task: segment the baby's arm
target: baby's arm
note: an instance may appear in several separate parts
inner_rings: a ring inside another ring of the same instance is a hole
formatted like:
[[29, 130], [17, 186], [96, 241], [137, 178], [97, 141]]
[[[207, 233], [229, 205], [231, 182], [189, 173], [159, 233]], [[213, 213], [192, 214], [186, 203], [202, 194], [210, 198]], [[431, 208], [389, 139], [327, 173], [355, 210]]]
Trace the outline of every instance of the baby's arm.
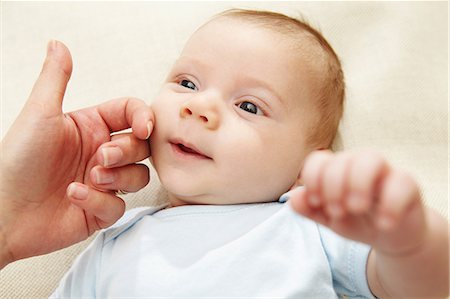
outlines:
[[335, 154], [321, 150], [309, 156], [302, 171], [302, 179], [306, 188], [293, 192], [290, 201], [294, 210], [328, 227], [345, 237], [371, 245], [373, 249], [369, 256], [367, 271], [369, 285], [373, 293], [380, 298], [445, 297], [449, 295], [449, 229], [447, 221], [439, 214], [425, 207], [421, 201], [417, 184], [407, 175], [390, 167], [384, 159], [375, 153], [369, 152], [359, 154], [341, 153]]

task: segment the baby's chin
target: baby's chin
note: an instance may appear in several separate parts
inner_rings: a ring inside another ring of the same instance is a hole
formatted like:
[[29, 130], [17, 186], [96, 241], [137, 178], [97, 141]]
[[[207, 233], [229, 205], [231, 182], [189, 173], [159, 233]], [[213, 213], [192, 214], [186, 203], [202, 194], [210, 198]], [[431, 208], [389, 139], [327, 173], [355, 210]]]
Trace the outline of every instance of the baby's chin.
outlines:
[[221, 205], [244, 204], [260, 203], [277, 201], [282, 192], [277, 192], [274, 190], [264, 190], [260, 188], [256, 189], [230, 188], [226, 189], [223, 185], [215, 189], [211, 182], [207, 183], [206, 182], [200, 183], [199, 181], [190, 179], [185, 176], [179, 176], [174, 172], [159, 173], [159, 177], [162, 185], [167, 192], [172, 206], [185, 205]]
[[206, 205], [215, 204], [208, 200], [202, 199], [202, 196], [196, 195], [191, 195], [172, 193], [170, 191], [168, 197], [171, 204], [171, 206], [190, 205]]
[[249, 198], [244, 196], [231, 198], [227, 197], [209, 194], [192, 194], [184, 192], [185, 193], [176, 193], [168, 191], [168, 195], [170, 203], [172, 207], [176, 206], [187, 205], [224, 205], [247, 204], [270, 202], [277, 201], [273, 199], [261, 198]]
[[167, 191], [169, 200], [172, 206], [187, 205], [221, 205], [240, 204], [246, 202], [238, 201], [234, 201], [229, 198], [209, 193], [201, 193], [196, 190], [192, 190], [192, 188], [184, 188], [179, 185], [174, 186], [166, 185], [162, 184]]
[[212, 204], [216, 204], [211, 196], [208, 196], [208, 194], [199, 192], [197, 190], [193, 190], [192, 186], [183, 186], [183, 184], [177, 183], [173, 183], [170, 179], [168, 182], [161, 178], [161, 183], [165, 190], [167, 191], [169, 200], [172, 206], [185, 205], [197, 205], [202, 204], [207, 205]]

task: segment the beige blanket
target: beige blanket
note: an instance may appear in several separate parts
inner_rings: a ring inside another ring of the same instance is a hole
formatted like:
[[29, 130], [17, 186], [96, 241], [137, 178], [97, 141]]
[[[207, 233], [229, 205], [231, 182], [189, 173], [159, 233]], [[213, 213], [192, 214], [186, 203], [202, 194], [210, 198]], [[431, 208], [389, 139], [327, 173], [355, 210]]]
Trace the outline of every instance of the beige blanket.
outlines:
[[[71, 49], [74, 63], [74, 70], [64, 102], [64, 110], [68, 111], [92, 105], [121, 96], [136, 96], [150, 103], [188, 36], [213, 14], [232, 7], [270, 9], [294, 16], [302, 15], [322, 31], [342, 59], [347, 85], [347, 98], [345, 114], [336, 143], [336, 149], [357, 150], [363, 148], [372, 148], [381, 152], [395, 165], [412, 173], [422, 186], [424, 202], [448, 217], [448, 55], [448, 2], [245, 2], [184, 2], [180, 3], [162, 2], [106, 2], [100, 3], [78, 2], [74, 3], [38, 2], [33, 3], [3, 2], [1, 9], [2, 34], [1, 39], [1, 134], [4, 135], [23, 105], [39, 72], [49, 38], [61, 40]], [[27, 298], [48, 297], [77, 254], [89, 241], [49, 255], [27, 259], [8, 266], [0, 272], [0, 298]], [[139, 193], [127, 196], [128, 207], [153, 204], [166, 198], [154, 172], [152, 183]]]

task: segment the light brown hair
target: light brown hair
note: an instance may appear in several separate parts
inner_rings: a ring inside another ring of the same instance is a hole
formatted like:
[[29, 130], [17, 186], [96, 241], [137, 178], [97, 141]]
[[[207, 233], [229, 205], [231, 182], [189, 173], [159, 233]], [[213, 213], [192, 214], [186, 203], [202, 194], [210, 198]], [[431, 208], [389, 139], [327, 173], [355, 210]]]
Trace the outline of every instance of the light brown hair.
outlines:
[[333, 49], [320, 32], [309, 25], [306, 21], [290, 17], [280, 13], [267, 11], [236, 9], [230, 9], [219, 14], [215, 17], [229, 17], [258, 24], [274, 31], [290, 37], [294, 37], [293, 42], [297, 42], [302, 47], [298, 47], [304, 50], [305, 39], [310, 43], [307, 55], [315, 69], [310, 72], [317, 73], [315, 77], [320, 81], [316, 93], [316, 108], [319, 113], [319, 116], [315, 123], [311, 124], [311, 129], [307, 141], [309, 145], [315, 148], [330, 148], [337, 131], [343, 111], [343, 105], [345, 93], [345, 88], [344, 77], [340, 61]]

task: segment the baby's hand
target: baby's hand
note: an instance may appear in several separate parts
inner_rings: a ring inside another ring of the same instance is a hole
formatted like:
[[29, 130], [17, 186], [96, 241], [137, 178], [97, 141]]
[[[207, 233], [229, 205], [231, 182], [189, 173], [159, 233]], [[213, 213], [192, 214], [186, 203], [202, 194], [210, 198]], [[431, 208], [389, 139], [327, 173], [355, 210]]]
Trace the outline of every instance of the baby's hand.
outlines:
[[390, 167], [386, 161], [378, 154], [373, 152], [355, 153], [339, 153], [335, 154], [327, 151], [317, 151], [308, 157], [302, 172], [302, 178], [305, 188], [293, 191], [290, 202], [294, 210], [303, 215], [330, 228], [344, 237], [369, 244], [375, 248], [389, 254], [400, 254], [413, 250], [424, 241], [426, 230], [425, 214], [417, 184], [407, 175]]

